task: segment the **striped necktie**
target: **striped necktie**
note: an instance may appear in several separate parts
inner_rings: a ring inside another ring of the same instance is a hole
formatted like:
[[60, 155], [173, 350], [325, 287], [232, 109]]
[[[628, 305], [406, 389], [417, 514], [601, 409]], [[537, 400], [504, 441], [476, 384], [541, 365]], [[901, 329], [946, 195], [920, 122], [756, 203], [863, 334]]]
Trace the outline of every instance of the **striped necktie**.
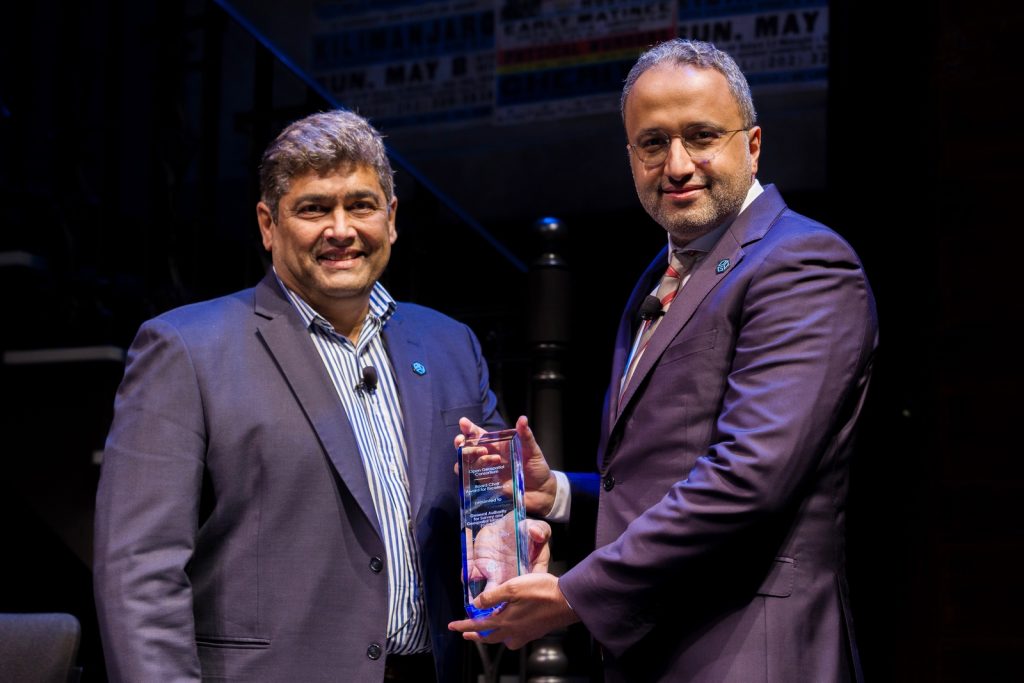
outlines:
[[670, 253], [670, 263], [662, 277], [654, 296], [660, 301], [661, 307], [652, 317], [645, 319], [629, 363], [620, 385], [619, 401], [622, 398], [642, 355], [650, 341], [661, 319], [679, 292], [680, 284], [691, 266], [696, 255], [694, 252], [686, 252], [682, 257], [674, 251]]

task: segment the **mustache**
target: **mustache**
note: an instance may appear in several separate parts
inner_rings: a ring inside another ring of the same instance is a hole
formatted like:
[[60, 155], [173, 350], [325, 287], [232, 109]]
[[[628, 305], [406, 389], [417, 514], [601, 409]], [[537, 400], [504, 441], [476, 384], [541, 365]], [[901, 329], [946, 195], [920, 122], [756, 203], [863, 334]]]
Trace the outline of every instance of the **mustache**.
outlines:
[[660, 184], [658, 189], [661, 193], [682, 191], [698, 189], [705, 189], [709, 187], [709, 183], [704, 179], [696, 179], [692, 177], [683, 182], [674, 183], [670, 181]]

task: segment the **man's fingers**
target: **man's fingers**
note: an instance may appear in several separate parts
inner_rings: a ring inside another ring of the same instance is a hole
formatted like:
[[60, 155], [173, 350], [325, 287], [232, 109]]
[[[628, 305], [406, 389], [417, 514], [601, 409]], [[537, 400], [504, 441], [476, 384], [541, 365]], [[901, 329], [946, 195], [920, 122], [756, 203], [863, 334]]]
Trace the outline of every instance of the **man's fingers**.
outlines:
[[459, 421], [460, 434], [456, 435], [454, 439], [454, 444], [456, 448], [461, 447], [465, 442], [467, 438], [475, 438], [486, 432], [468, 418], [462, 417]]
[[507, 601], [508, 597], [504, 593], [506, 592], [500, 589], [502, 584], [490, 589], [487, 589], [479, 595], [473, 601], [473, 605], [478, 609], [489, 609]]
[[542, 545], [550, 540], [552, 533], [550, 525], [546, 521], [532, 519], [528, 519], [528, 532], [531, 540], [538, 544]]
[[552, 532], [550, 525], [540, 520], [532, 520], [528, 521], [528, 534], [530, 542], [529, 555], [530, 573], [547, 572], [550, 561], [550, 550], [549, 543]]
[[465, 619], [451, 622], [448, 625], [448, 629], [452, 631], [461, 632], [466, 635], [473, 634], [477, 634], [482, 631], [489, 634], [482, 620]]
[[524, 449], [528, 451], [536, 447], [536, 441], [533, 433], [526, 416], [520, 416], [517, 420], [515, 427], [520, 439], [523, 443]]
[[481, 436], [486, 431], [474, 423], [469, 419], [463, 416], [459, 421], [459, 426], [463, 436], [466, 438], [475, 438]]

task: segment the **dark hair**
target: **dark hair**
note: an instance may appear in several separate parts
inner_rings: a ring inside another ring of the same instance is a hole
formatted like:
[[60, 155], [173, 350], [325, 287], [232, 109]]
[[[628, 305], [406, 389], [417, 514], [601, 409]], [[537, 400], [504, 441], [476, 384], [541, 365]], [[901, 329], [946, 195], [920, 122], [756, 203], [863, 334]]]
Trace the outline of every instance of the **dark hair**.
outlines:
[[310, 115], [287, 126], [268, 147], [262, 157], [259, 172], [261, 198], [268, 206], [276, 220], [280, 198], [289, 191], [291, 179], [312, 171], [323, 174], [344, 166], [369, 165], [376, 173], [388, 207], [394, 194], [393, 170], [388, 159], [381, 134], [362, 117], [352, 112], [341, 109]]
[[739, 66], [731, 56], [707, 42], [675, 38], [661, 43], [649, 49], [640, 56], [626, 77], [620, 101], [620, 111], [624, 121], [626, 101], [637, 79], [648, 69], [666, 63], [677, 65], [690, 65], [702, 68], [712, 68], [722, 73], [739, 108], [744, 127], [749, 128], [755, 125], [757, 120], [749, 85]]

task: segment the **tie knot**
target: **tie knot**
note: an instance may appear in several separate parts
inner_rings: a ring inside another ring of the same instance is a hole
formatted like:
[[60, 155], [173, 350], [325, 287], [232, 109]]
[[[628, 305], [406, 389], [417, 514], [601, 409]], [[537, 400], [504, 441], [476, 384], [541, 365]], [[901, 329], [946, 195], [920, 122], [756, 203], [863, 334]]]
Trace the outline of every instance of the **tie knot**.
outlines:
[[677, 251], [670, 252], [669, 257], [669, 264], [663, 276], [663, 280], [668, 279], [681, 279], [691, 269], [693, 264], [696, 259], [698, 252], [691, 250], [681, 252]]
[[670, 252], [669, 259], [670, 263], [669, 268], [674, 270], [679, 278], [687, 273], [693, 266], [701, 252], [691, 249], [679, 251], [675, 250]]

